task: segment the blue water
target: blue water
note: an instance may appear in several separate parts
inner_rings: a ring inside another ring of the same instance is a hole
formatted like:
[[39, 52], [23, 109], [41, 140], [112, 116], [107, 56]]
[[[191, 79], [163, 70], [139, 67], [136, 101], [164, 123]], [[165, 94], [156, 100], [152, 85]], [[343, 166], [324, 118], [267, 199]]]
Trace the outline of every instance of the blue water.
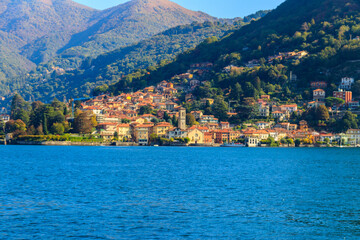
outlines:
[[238, 148], [166, 148], [144, 147], [121, 148], [115, 147], [51, 147], [29, 146], [0, 146], [0, 239], [342, 239], [360, 239], [360, 149], [260, 149]]

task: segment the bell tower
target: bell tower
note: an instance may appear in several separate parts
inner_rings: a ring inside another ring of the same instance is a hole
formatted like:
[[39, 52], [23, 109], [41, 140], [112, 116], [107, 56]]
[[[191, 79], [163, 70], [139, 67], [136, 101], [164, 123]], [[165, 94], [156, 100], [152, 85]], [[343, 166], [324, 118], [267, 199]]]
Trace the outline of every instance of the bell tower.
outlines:
[[178, 127], [179, 129], [184, 130], [186, 129], [186, 109], [182, 107], [179, 110], [179, 114]]

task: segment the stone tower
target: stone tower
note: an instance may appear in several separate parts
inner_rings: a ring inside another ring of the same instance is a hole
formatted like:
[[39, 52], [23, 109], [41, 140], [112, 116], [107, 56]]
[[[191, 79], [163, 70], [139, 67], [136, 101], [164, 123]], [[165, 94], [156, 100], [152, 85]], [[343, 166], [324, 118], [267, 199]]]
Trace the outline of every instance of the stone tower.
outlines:
[[185, 130], [186, 128], [186, 109], [182, 107], [179, 110], [178, 128], [182, 130]]

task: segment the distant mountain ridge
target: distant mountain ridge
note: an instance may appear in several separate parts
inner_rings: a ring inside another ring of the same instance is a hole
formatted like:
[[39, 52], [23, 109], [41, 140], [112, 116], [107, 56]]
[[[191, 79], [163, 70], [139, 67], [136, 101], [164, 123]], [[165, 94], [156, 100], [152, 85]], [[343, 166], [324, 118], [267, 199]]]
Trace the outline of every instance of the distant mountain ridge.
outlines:
[[69, 0], [0, 0], [0, 95], [10, 92], [5, 83], [14, 76], [22, 75], [40, 63], [46, 62], [60, 54], [70, 59], [70, 65], [76, 65], [77, 61], [89, 56], [93, 57], [111, 50], [137, 42], [172, 27], [193, 22], [215, 21], [217, 19], [204, 13], [191, 11], [167, 0], [133, 0], [112, 8], [100, 11], [87, 7]]

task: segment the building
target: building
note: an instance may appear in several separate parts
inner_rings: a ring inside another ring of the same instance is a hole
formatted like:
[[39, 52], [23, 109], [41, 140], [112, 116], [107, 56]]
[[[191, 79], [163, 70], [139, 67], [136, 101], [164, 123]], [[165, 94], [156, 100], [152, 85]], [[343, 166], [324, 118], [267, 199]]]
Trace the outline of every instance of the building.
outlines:
[[199, 119], [203, 116], [203, 112], [201, 111], [192, 111], [191, 113], [197, 121]]
[[10, 121], [10, 116], [6, 114], [1, 114], [0, 117], [0, 121], [2, 121], [6, 123], [6, 122]]
[[267, 105], [260, 105], [259, 110], [259, 115], [262, 117], [269, 117], [270, 115], [270, 107]]
[[327, 83], [324, 81], [315, 81], [310, 83], [311, 87], [311, 88], [316, 89], [323, 89], [327, 88]]
[[212, 115], [204, 115], [200, 118], [199, 123], [202, 124], [211, 123], [218, 124], [218, 119], [216, 118]]
[[226, 129], [230, 129], [230, 123], [228, 122], [220, 122], [220, 126], [222, 130]]
[[360, 145], [360, 129], [350, 129], [346, 132], [345, 136], [348, 140], [347, 143], [353, 145]]
[[308, 129], [308, 125], [307, 121], [303, 120], [302, 119], [299, 123], [299, 126], [300, 130], [305, 131], [309, 130]]
[[272, 123], [268, 122], [258, 121], [260, 122], [256, 122], [255, 124], [258, 128], [262, 130], [265, 129], [270, 128]]
[[179, 114], [178, 127], [179, 129], [184, 130], [186, 129], [186, 109], [182, 107], [179, 110]]
[[340, 90], [338, 91], [334, 91], [333, 93], [333, 97], [342, 99], [344, 100], [346, 105], [348, 105], [348, 103], [352, 101], [352, 92], [350, 91], [346, 91]]
[[280, 107], [280, 111], [292, 113], [295, 112], [297, 112], [298, 108], [297, 104], [290, 104], [286, 105], [282, 105], [278, 107]]
[[189, 144], [201, 144], [205, 143], [204, 137], [204, 133], [198, 129], [196, 128], [192, 129], [194, 130], [188, 131], [188, 135], [187, 136], [190, 140]]
[[167, 135], [169, 139], [182, 138], [186, 138], [187, 136], [187, 132], [186, 130], [182, 130], [178, 128], [176, 128], [174, 129], [169, 131]]
[[110, 139], [114, 138], [115, 131], [116, 133], [117, 131], [117, 127], [118, 123], [110, 122], [106, 122], [108, 123], [102, 123], [98, 124], [97, 129], [98, 127], [98, 132], [99, 132], [101, 137], [105, 139]]
[[250, 137], [246, 138], [246, 145], [249, 147], [257, 147], [259, 144], [259, 139], [256, 137]]
[[360, 107], [359, 101], [351, 101], [348, 103], [348, 107], [351, 109], [356, 109]]
[[273, 113], [272, 111], [272, 116], [274, 119], [278, 119], [280, 121], [284, 120], [286, 115], [286, 114], [281, 111], [274, 111]]
[[118, 124], [117, 127], [117, 129], [118, 137], [121, 139], [127, 138], [125, 139], [131, 139], [132, 137], [132, 133], [130, 124]]
[[136, 143], [139, 143], [139, 145], [148, 145], [149, 143], [149, 138], [152, 133], [153, 124], [141, 124], [139, 125], [134, 125], [134, 139]]
[[325, 102], [319, 101], [310, 101], [312, 102], [308, 102], [307, 105], [308, 108], [315, 108], [320, 106], [324, 106], [326, 105]]
[[354, 78], [351, 78], [345, 77], [341, 79], [341, 82], [339, 86], [339, 89], [346, 90], [351, 90], [352, 86], [354, 83]]
[[166, 137], [167, 134], [171, 127], [172, 127], [170, 123], [164, 122], [163, 122], [156, 124], [153, 128], [153, 133], [160, 137]]
[[324, 101], [325, 99], [326, 94], [324, 90], [322, 89], [315, 89], [317, 90], [313, 90], [313, 100], [316, 101]]

